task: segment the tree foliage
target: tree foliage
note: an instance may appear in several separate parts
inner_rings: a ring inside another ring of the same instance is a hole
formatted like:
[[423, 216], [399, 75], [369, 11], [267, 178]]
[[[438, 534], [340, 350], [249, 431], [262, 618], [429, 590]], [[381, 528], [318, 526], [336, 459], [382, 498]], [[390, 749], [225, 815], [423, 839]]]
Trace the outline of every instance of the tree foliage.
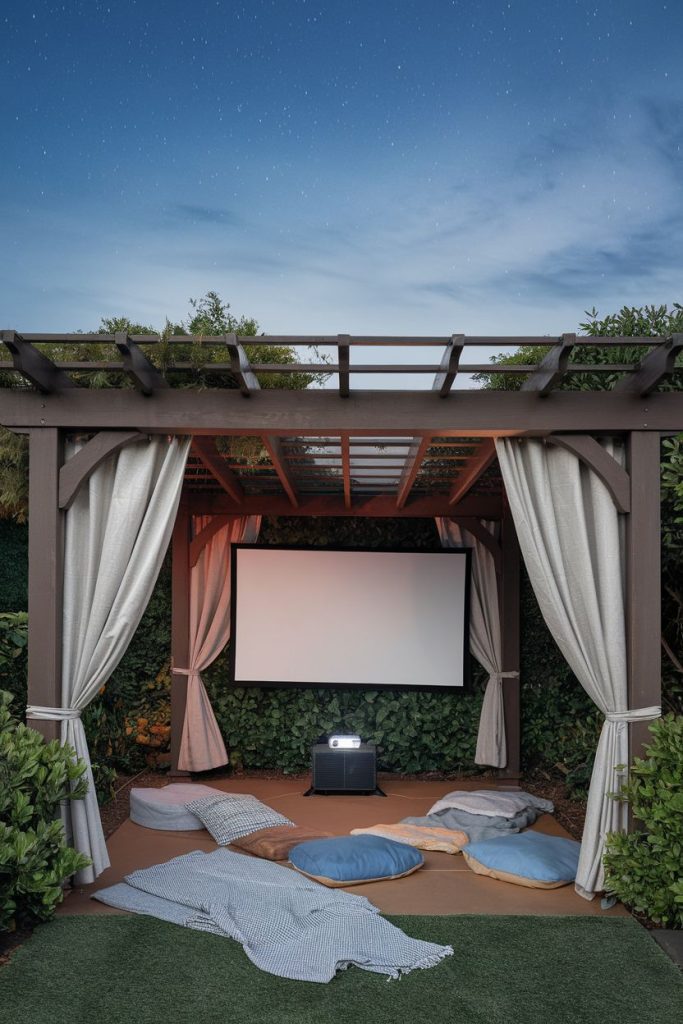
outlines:
[[[643, 336], [666, 337], [683, 331], [683, 306], [674, 302], [670, 309], [667, 305], [635, 307], [623, 307], [617, 314], [609, 314], [601, 318], [595, 309], [585, 312], [586, 320], [578, 326], [585, 336], [602, 337]], [[644, 354], [641, 346], [621, 346], [608, 349], [581, 345], [570, 353], [568, 364], [599, 365], [608, 363], [637, 364]], [[600, 390], [610, 388], [621, 374], [603, 373], [568, 374], [558, 389]], [[539, 363], [549, 350], [549, 346], [519, 346], [516, 352], [492, 356], [490, 361], [495, 365], [531, 365]], [[474, 378], [486, 387], [498, 390], [520, 390], [524, 376], [491, 372], [476, 374]], [[661, 390], [680, 390], [681, 384], [668, 379], [660, 385]]]

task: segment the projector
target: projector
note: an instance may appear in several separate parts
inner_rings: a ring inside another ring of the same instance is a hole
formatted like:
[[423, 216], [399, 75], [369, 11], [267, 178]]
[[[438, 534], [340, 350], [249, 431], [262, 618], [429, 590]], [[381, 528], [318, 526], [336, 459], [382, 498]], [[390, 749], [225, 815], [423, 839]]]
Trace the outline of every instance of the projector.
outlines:
[[361, 747], [361, 738], [357, 735], [334, 735], [329, 737], [328, 744], [330, 748], [341, 749], [355, 749]]

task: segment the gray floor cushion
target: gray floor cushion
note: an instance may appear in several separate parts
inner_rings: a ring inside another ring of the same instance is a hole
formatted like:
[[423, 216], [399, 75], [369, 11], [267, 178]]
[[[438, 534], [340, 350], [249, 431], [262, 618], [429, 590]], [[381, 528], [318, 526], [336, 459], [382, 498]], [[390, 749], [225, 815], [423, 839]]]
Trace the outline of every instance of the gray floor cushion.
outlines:
[[186, 783], [173, 783], [161, 788], [152, 788], [136, 787], [130, 791], [130, 818], [134, 823], [151, 829], [177, 831], [199, 830], [205, 827], [196, 815], [187, 810], [186, 805], [190, 801], [209, 796], [226, 796], [223, 791], [202, 784]]

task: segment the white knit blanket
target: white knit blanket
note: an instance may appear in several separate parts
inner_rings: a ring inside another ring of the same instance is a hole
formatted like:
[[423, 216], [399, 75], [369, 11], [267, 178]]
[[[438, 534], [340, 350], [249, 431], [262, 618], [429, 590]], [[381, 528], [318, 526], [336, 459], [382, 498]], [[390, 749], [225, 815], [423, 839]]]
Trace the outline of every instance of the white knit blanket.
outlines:
[[432, 967], [453, 953], [452, 947], [412, 939], [380, 916], [378, 910], [363, 897], [325, 887], [283, 866], [222, 849], [207, 854], [197, 851], [128, 875], [123, 883], [98, 891], [94, 898], [121, 909], [149, 915], [189, 927], [236, 939], [256, 966], [275, 975], [302, 981], [329, 982], [337, 971], [352, 965], [394, 978], [415, 969]]

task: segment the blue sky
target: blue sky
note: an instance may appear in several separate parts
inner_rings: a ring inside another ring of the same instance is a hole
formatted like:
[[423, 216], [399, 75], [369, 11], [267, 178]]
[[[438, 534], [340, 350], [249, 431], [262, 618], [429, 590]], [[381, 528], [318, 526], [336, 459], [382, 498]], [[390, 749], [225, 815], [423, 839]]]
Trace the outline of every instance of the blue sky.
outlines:
[[270, 0], [246, 3], [128, 0], [59, 3], [6, 0], [0, 9], [2, 159], [0, 163], [0, 322], [24, 331], [93, 329], [102, 316], [123, 314], [155, 325], [187, 315], [188, 298], [214, 289], [269, 333], [557, 333], [575, 329], [587, 306], [607, 313], [625, 304], [680, 301], [683, 155], [683, 3], [636, 0], [507, 2]]

